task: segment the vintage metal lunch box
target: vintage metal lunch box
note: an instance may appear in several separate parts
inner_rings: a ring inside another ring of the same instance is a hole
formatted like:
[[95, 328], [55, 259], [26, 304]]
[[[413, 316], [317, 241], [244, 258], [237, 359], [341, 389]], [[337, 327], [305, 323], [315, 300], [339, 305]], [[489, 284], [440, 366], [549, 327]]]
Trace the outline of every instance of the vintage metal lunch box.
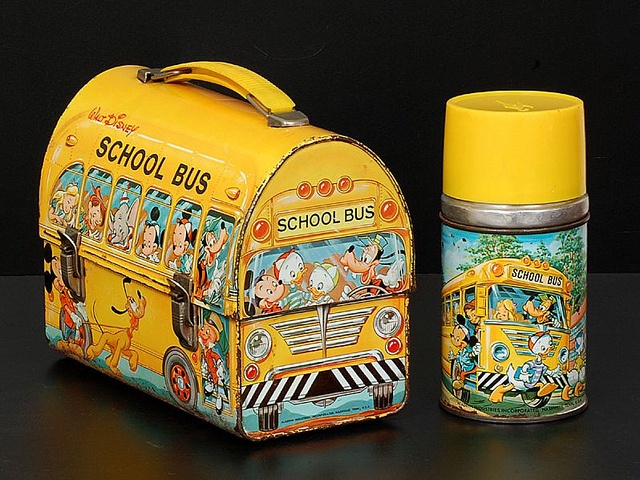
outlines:
[[[408, 389], [409, 293], [415, 284], [413, 235], [407, 205], [391, 173], [374, 153], [356, 141], [310, 125], [288, 96], [259, 75], [233, 64], [197, 62], [162, 69], [122, 66], [100, 74], [81, 89], [60, 118], [46, 153], [41, 176], [39, 232], [44, 243], [46, 336], [51, 346], [63, 353], [240, 436], [257, 439], [385, 416], [399, 410], [406, 403]], [[243, 96], [247, 102], [193, 83], [192, 79], [224, 86]]]

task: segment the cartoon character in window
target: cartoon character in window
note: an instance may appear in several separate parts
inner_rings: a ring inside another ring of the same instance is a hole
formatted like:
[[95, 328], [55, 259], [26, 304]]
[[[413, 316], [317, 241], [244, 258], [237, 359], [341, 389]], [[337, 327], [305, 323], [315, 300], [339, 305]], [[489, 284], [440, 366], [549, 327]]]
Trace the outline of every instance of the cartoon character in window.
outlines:
[[552, 371], [544, 364], [544, 360], [552, 353], [553, 341], [551, 335], [547, 332], [541, 331], [535, 333], [528, 338], [528, 346], [530, 350], [537, 358], [528, 361], [515, 369], [511, 363], [507, 369], [508, 383], [500, 385], [494, 389], [489, 398], [491, 402], [496, 403], [502, 402], [505, 393], [514, 390], [521, 392], [536, 388], [536, 396], [541, 398], [551, 394], [559, 385], [553, 382], [545, 382], [543, 377], [546, 373], [553, 377], [559, 375], [559, 368]]
[[[204, 321], [202, 326], [198, 331], [198, 340], [202, 348], [201, 364], [203, 381], [203, 389], [205, 397], [205, 402], [209, 401], [213, 402], [217, 413], [220, 414], [223, 409], [223, 400], [229, 398], [228, 387], [228, 371], [226, 366], [229, 343], [220, 318], [214, 313], [208, 312], [212, 314]], [[193, 356], [194, 361], [198, 361], [195, 352]]]
[[229, 234], [224, 221], [219, 218], [208, 217], [205, 223], [203, 230], [202, 242], [200, 259], [198, 263], [198, 275], [196, 283], [196, 297], [205, 300], [210, 303], [217, 303], [220, 299], [220, 297], [225, 280], [226, 260], [219, 261], [218, 256], [229, 238]]
[[388, 242], [380, 235], [376, 235], [373, 239], [369, 238], [365, 239], [364, 246], [360, 258], [356, 256], [354, 244], [350, 246], [340, 259], [340, 264], [348, 271], [359, 277], [363, 286], [372, 286], [368, 293], [375, 294], [398, 291], [403, 288], [405, 281], [404, 269], [405, 271], [405, 262], [401, 255], [394, 261], [384, 273], [378, 270], [383, 258], [384, 250]]
[[338, 267], [330, 263], [318, 263], [316, 262], [309, 278], [308, 290], [311, 295], [309, 305], [315, 305], [334, 302], [334, 300], [329, 294], [337, 287], [339, 280], [339, 272]]
[[517, 312], [517, 305], [510, 299], [499, 300], [496, 305], [496, 309], [494, 311], [494, 316], [497, 320], [516, 321], [523, 321], [524, 317], [521, 313]]
[[79, 190], [77, 182], [69, 182], [65, 188], [59, 190], [54, 193], [50, 202], [50, 208], [48, 214], [49, 220], [54, 224], [65, 227], [73, 226], [75, 222], [75, 217], [79, 200]]
[[257, 278], [253, 288], [253, 299], [254, 305], [260, 308], [262, 314], [274, 313], [283, 310], [280, 302], [286, 295], [286, 286], [274, 276], [262, 270]]
[[465, 321], [465, 326], [468, 328], [471, 335], [475, 335], [477, 329], [480, 322], [480, 317], [476, 314], [476, 310], [475, 299], [466, 303], [463, 308]]
[[279, 256], [274, 263], [274, 272], [278, 282], [288, 287], [288, 291], [286, 295], [279, 303], [283, 309], [287, 308], [292, 309], [299, 308], [307, 304], [311, 298], [311, 294], [302, 288], [303, 277], [307, 268], [301, 255], [292, 248]]
[[554, 312], [554, 307], [557, 301], [555, 297], [546, 293], [542, 293], [536, 296], [530, 296], [523, 306], [523, 310], [528, 317], [533, 323], [540, 324], [551, 324], [556, 328], [561, 326], [559, 320]]
[[129, 250], [131, 246], [135, 221], [139, 201], [137, 197], [132, 202], [125, 192], [120, 200], [119, 206], [115, 212], [110, 213], [110, 217], [107, 240], [111, 245], [124, 250]]
[[80, 222], [80, 233], [84, 234], [97, 241], [101, 240], [102, 236], [102, 228], [106, 215], [106, 211], [107, 209], [104, 198], [101, 193], [101, 187], [99, 186], [91, 185], [92, 191], [88, 199], [86, 207], [81, 213]]
[[160, 263], [160, 247], [162, 240], [162, 232], [158, 220], [160, 216], [160, 212], [159, 208], [154, 206], [145, 222], [142, 233], [142, 241], [139, 247], [138, 255], [142, 258], [146, 259], [154, 263]]
[[194, 229], [188, 213], [184, 212], [182, 218], [178, 218], [173, 231], [172, 240], [172, 253], [173, 258], [168, 262], [169, 267], [181, 273], [190, 274], [193, 263], [193, 245], [196, 233]]

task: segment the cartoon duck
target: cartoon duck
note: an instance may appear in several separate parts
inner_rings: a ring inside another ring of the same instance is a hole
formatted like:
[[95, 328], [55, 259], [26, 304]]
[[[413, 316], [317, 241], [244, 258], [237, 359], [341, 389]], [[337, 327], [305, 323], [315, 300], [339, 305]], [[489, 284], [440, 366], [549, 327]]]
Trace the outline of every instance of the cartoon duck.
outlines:
[[310, 294], [302, 289], [303, 276], [307, 268], [301, 255], [292, 248], [278, 257], [274, 263], [274, 272], [275, 276], [280, 283], [288, 287], [289, 290], [285, 297], [281, 300], [280, 304], [283, 309], [288, 306], [289, 309], [299, 308], [305, 305], [311, 298]]
[[538, 388], [536, 395], [539, 397], [544, 397], [552, 393], [558, 386], [555, 382], [545, 383], [542, 380], [543, 375], [548, 372], [548, 368], [543, 362], [551, 353], [553, 344], [553, 340], [550, 334], [545, 331], [540, 331], [535, 333], [529, 337], [528, 344], [530, 351], [536, 355], [535, 359], [525, 362], [522, 366], [515, 368], [510, 364], [507, 369], [508, 383], [500, 385], [492, 392], [489, 399], [494, 403], [499, 403], [503, 401], [504, 394], [512, 390], [521, 391], [525, 391], [534, 388]]
[[316, 262], [310, 275], [308, 289], [311, 296], [310, 304], [320, 304], [333, 302], [333, 298], [328, 294], [336, 288], [339, 280], [339, 274], [338, 267], [330, 263], [318, 263]]
[[579, 333], [575, 340], [575, 350], [578, 354], [573, 369], [567, 372], [567, 378], [568, 384], [563, 388], [562, 395], [563, 400], [568, 401], [573, 396], [578, 397], [585, 391], [586, 377], [585, 352], [584, 345], [584, 337], [583, 333]]

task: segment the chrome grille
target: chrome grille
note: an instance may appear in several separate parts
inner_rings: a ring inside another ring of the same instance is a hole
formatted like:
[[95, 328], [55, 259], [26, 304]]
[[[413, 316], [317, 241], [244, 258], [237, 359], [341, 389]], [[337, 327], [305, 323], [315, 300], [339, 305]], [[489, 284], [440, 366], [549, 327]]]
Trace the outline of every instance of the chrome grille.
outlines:
[[[535, 356], [530, 350], [528, 344], [529, 337], [535, 332], [510, 328], [504, 328], [502, 329], [507, 336], [512, 346], [518, 355], [531, 356]], [[560, 335], [549, 332], [553, 340], [551, 352], [549, 356], [553, 357], [561, 339]]]
[[[288, 346], [292, 354], [297, 354], [323, 350], [323, 343], [321, 323], [319, 312], [315, 311], [312, 316], [279, 322], [272, 325], [278, 332]], [[325, 345], [327, 349], [356, 344], [363, 326], [375, 307], [370, 307], [350, 311], [329, 313], [327, 319]]]

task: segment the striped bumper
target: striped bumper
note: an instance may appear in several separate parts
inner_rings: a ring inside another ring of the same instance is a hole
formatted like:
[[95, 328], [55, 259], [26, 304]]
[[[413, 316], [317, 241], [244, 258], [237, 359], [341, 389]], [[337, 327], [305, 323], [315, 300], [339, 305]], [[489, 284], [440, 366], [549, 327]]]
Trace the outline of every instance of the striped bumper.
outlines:
[[318, 399], [344, 395], [358, 392], [370, 386], [402, 380], [406, 378], [405, 358], [398, 358], [314, 372], [297, 376], [287, 377], [242, 387], [242, 409], [257, 408], [284, 402], [306, 402]]
[[[477, 390], [487, 390], [492, 391], [500, 385], [506, 384], [508, 383], [508, 379], [507, 375], [503, 374], [487, 372], [480, 372], [477, 377]], [[567, 377], [565, 374], [557, 377], [553, 377], [549, 375], [543, 375], [542, 380], [543, 383], [556, 383], [562, 388], [569, 385]]]

